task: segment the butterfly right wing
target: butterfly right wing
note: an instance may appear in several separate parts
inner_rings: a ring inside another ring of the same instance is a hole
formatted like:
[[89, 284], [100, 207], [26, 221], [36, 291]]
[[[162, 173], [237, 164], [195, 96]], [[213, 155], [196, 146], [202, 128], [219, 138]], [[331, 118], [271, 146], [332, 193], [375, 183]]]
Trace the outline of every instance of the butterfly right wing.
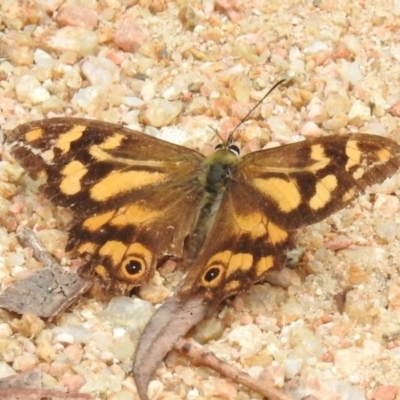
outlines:
[[400, 167], [400, 145], [393, 141], [382, 137], [364, 134], [352, 134], [324, 137], [280, 147], [248, 154], [237, 164], [227, 185], [209, 235], [180, 289], [179, 296], [184, 300], [200, 291], [204, 291], [206, 301], [213, 305], [227, 297], [248, 289], [253, 284], [263, 278], [271, 268], [279, 266], [284, 251], [291, 243], [291, 232], [299, 227], [319, 221], [345, 206], [370, 184], [379, 183], [396, 172]]
[[11, 152], [33, 179], [44, 178], [44, 183], [41, 188], [47, 198], [56, 204], [70, 209], [74, 215], [74, 220], [69, 232], [67, 251], [75, 249], [82, 255], [88, 255], [88, 260], [83, 270], [84, 276], [94, 271], [100, 282], [98, 289], [111, 294], [122, 294], [148, 280], [158, 263], [168, 257], [182, 258], [186, 239], [193, 230], [198, 214], [204, 189], [197, 179], [204, 157], [196, 152], [117, 125], [92, 120], [73, 118], [55, 118], [27, 123], [16, 128], [7, 139], [12, 145]]

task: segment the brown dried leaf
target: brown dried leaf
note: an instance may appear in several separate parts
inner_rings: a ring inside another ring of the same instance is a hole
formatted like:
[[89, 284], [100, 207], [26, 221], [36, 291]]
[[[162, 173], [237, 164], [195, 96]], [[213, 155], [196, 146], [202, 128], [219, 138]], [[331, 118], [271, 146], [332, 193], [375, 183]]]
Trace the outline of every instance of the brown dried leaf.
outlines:
[[4, 291], [0, 297], [0, 307], [19, 314], [28, 313], [32, 313], [43, 318], [47, 318], [51, 321], [59, 315], [73, 303], [85, 292], [90, 288], [91, 284], [90, 282], [78, 276], [76, 272], [69, 272], [59, 265], [44, 248], [31, 230], [26, 229], [19, 234], [21, 239], [25, 245], [33, 248], [35, 257], [46, 266], [42, 269], [37, 271], [27, 278], [18, 280], [12, 285]]
[[160, 363], [175, 345], [180, 337], [184, 336], [190, 329], [203, 319], [210, 310], [210, 305], [205, 305], [203, 301], [203, 295], [199, 294], [190, 298], [183, 302], [175, 296], [170, 297], [156, 312], [153, 316], [142, 334], [137, 348], [133, 365], [133, 375], [139, 395], [142, 400], [148, 400], [147, 391], [148, 385], [153, 375]]

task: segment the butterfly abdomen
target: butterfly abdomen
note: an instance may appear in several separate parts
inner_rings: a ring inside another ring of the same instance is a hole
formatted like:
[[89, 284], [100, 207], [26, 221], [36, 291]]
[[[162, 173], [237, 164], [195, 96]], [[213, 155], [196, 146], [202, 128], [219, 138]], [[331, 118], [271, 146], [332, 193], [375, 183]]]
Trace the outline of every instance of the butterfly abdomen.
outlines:
[[203, 168], [200, 174], [199, 179], [201, 185], [205, 189], [202, 196], [200, 211], [192, 234], [186, 244], [186, 253], [184, 261], [186, 266], [190, 266], [197, 257], [214, 223], [216, 214], [219, 209], [225, 187], [231, 176], [232, 169], [238, 162], [238, 156], [227, 149], [222, 149], [215, 152], [206, 158], [203, 163]]

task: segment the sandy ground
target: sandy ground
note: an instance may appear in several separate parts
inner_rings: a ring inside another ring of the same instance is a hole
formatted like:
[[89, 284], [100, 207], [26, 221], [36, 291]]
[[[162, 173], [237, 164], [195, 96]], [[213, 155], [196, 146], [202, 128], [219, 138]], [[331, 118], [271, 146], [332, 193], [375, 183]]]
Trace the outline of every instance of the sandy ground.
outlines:
[[[224, 138], [277, 80], [291, 77], [290, 83], [275, 90], [237, 132], [243, 153], [321, 135], [348, 132], [370, 132], [400, 141], [398, 116], [400, 112], [400, 49], [399, 32], [400, 2], [390, 1], [305, 1], [219, 0], [188, 1], [80, 0], [2, 1], [0, 7], [0, 123], [5, 134], [22, 122], [54, 116], [81, 116], [123, 124], [208, 154], [219, 140], [211, 126]], [[201, 324], [192, 335], [223, 359], [256, 377], [269, 378], [296, 400], [308, 395], [323, 400], [399, 400], [400, 378], [400, 262], [399, 245], [400, 231], [399, 202], [400, 174], [355, 200], [351, 206], [320, 223], [298, 231], [290, 264], [276, 280], [290, 282], [284, 287], [261, 284], [222, 305], [219, 314]], [[0, 378], [37, 368], [44, 371], [46, 387], [60, 385], [107, 400], [134, 400], [138, 397], [129, 371], [137, 340], [155, 305], [162, 302], [181, 275], [167, 266], [137, 298], [116, 298], [107, 303], [85, 297], [53, 323], [22, 319], [1, 310], [0, 315]], [[3, 289], [40, 266], [30, 250], [18, 244], [14, 233], [23, 226], [33, 227], [51, 252], [72, 269], [79, 265], [64, 252], [68, 211], [53, 207], [37, 190], [38, 184], [31, 181], [12, 160], [4, 144], [0, 166], [0, 278]], [[157, 372], [149, 388], [150, 399], [262, 399], [259, 395], [204, 368], [196, 368], [182, 356], [171, 353]]]

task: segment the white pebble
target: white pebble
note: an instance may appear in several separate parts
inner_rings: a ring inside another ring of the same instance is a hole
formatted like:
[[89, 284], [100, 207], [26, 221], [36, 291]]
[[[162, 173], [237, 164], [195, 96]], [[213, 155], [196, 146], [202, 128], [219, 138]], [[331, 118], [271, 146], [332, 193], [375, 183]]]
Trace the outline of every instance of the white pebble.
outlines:
[[154, 82], [150, 80], [146, 80], [141, 90], [140, 94], [144, 102], [146, 102], [146, 103], [150, 101], [155, 97], [156, 91]]
[[91, 338], [97, 349], [101, 350], [102, 351], [109, 351], [113, 343], [112, 335], [108, 332], [102, 331], [96, 331], [92, 333]]
[[160, 381], [152, 380], [154, 381], [150, 381], [148, 388], [148, 397], [151, 399], [157, 399], [163, 393], [164, 389], [164, 385]]
[[116, 359], [122, 362], [126, 362], [132, 359], [134, 355], [136, 346], [135, 345], [127, 332], [126, 334], [114, 340], [114, 341], [110, 350]]
[[55, 337], [55, 341], [66, 344], [73, 344], [74, 342], [74, 338], [72, 335], [65, 333], [61, 333]]
[[140, 124], [139, 123], [139, 115], [140, 111], [138, 110], [132, 110], [123, 115], [121, 120], [122, 122], [123, 123], [127, 125], [134, 125], [131, 129], [138, 129]]
[[344, 127], [348, 124], [348, 117], [346, 114], [342, 113], [337, 115], [336, 115], [332, 118], [323, 122], [322, 124], [324, 129], [329, 130], [336, 130], [340, 129]]
[[51, 65], [52, 61], [54, 61], [54, 60], [51, 56], [51, 55], [46, 52], [42, 50], [37, 48], [34, 52], [34, 54], [33, 56], [35, 64], [39, 66], [47, 66]]
[[305, 137], [315, 137], [320, 135], [322, 131], [316, 123], [312, 121], [307, 121], [300, 129], [300, 133]]
[[46, 39], [45, 44], [59, 53], [68, 52], [72, 52], [76, 53], [80, 56], [85, 56], [96, 53], [98, 49], [98, 36], [96, 32], [82, 27], [67, 26], [54, 31], [53, 35]]
[[262, 332], [257, 325], [253, 324], [248, 324], [250, 325], [240, 326], [235, 328], [229, 333], [227, 338], [228, 342], [232, 345], [237, 344], [240, 346], [240, 356], [247, 358], [257, 353], [261, 349], [262, 343]]
[[107, 364], [112, 364], [115, 360], [114, 355], [109, 351], [103, 351], [100, 356], [101, 361], [105, 362]]
[[25, 272], [26, 270], [26, 268], [21, 266], [15, 266], [12, 270], [11, 272], [11, 276], [18, 276], [20, 274]]
[[363, 47], [360, 42], [357, 36], [353, 35], [348, 35], [344, 37], [343, 41], [346, 45], [348, 49], [352, 54], [356, 55], [360, 54], [363, 50]]
[[190, 400], [196, 400], [199, 396], [199, 391], [196, 389], [190, 389], [187, 394], [187, 399]]
[[292, 351], [293, 356], [296, 358], [308, 359], [314, 357], [321, 359], [323, 352], [323, 348], [320, 339], [309, 329], [303, 326], [302, 322], [299, 321], [294, 323], [290, 326], [290, 332], [289, 336], [291, 344], [294, 348]]
[[124, 328], [115, 328], [113, 331], [113, 337], [116, 338], [114, 339], [119, 338], [125, 335], [126, 331]]
[[110, 60], [104, 57], [87, 56], [83, 61], [81, 67], [83, 75], [87, 78], [91, 85], [107, 85], [111, 83], [116, 80], [118, 73], [116, 65]]
[[178, 88], [174, 86], [171, 86], [165, 90], [162, 95], [163, 98], [167, 100], [175, 100], [179, 99], [181, 92]]
[[303, 52], [306, 54], [313, 54], [321, 52], [324, 52], [329, 50], [329, 47], [327, 43], [319, 41], [315, 41], [309, 46], [305, 48]]
[[67, 87], [74, 89], [78, 89], [81, 88], [82, 84], [82, 78], [78, 70], [74, 69], [70, 69], [69, 71], [65, 72], [63, 79]]
[[339, 94], [330, 94], [327, 98], [325, 102], [325, 110], [331, 118], [339, 114], [348, 112], [351, 106], [349, 99], [345, 96], [343, 96]]
[[148, 302], [137, 298], [130, 298], [122, 296], [112, 298], [109, 303], [107, 309], [100, 313], [100, 317], [101, 321], [105, 321], [113, 327], [118, 328], [125, 328], [133, 340], [134, 339], [139, 339], [142, 331], [149, 320], [155, 311], [154, 306]]
[[400, 229], [399, 224], [394, 221], [381, 221], [376, 224], [375, 229], [378, 236], [387, 243], [389, 243], [393, 241], [400, 233]]
[[193, 139], [191, 135], [187, 132], [181, 129], [174, 127], [164, 127], [162, 128], [161, 128], [158, 135], [157, 136], [163, 140], [176, 144], [189, 146], [190, 141]]
[[339, 74], [343, 81], [348, 82], [355, 83], [360, 82], [363, 78], [359, 65], [356, 62], [350, 63], [344, 60], [343, 59], [341, 64], [339, 64], [338, 71]]
[[7, 323], [1, 323], [0, 326], [0, 338], [4, 338], [11, 337], [13, 333], [11, 328], [10, 327]]
[[103, 107], [100, 106], [104, 105], [104, 97], [102, 89], [100, 86], [90, 86], [88, 87], [79, 89], [79, 91], [72, 97], [71, 102], [72, 106], [77, 109], [80, 109], [84, 111], [88, 111], [94, 109], [92, 108], [98, 109]]
[[349, 120], [350, 123], [354, 125], [360, 125], [367, 121], [371, 118], [371, 111], [369, 107], [361, 101], [360, 100], [356, 100], [353, 104], [348, 114]]
[[286, 380], [287, 379], [291, 379], [295, 377], [297, 375], [301, 368], [303, 364], [303, 360], [299, 359], [289, 358], [284, 361], [285, 373]]
[[11, 252], [13, 253], [9, 253], [5, 258], [4, 263], [5, 266], [10, 267], [21, 266], [25, 264], [25, 258], [23, 254], [21, 253]]
[[35, 77], [31, 75], [23, 75], [17, 80], [15, 88], [16, 90], [17, 100], [21, 102], [30, 102], [31, 100], [31, 94], [33, 90], [40, 87], [41, 85], [38, 79]]
[[372, 105], [373, 103], [373, 114], [378, 117], [381, 117], [386, 114], [387, 107], [387, 103], [385, 99], [380, 92], [376, 91], [377, 90], [372, 90], [370, 94], [370, 101]]
[[367, 123], [363, 128], [363, 132], [368, 133], [374, 134], [380, 136], [384, 136], [386, 131], [384, 125], [379, 122], [375, 121]]
[[287, 138], [287, 137], [291, 136], [293, 132], [292, 131], [281, 118], [274, 116], [273, 116], [269, 118], [268, 117], [267, 122], [272, 132], [276, 135], [278, 140], [281, 137]]
[[264, 368], [265, 367], [259, 366], [252, 366], [254, 367], [250, 367], [248, 371], [247, 370], [248, 375], [252, 377], [254, 379], [258, 379], [261, 373], [263, 372]]
[[75, 326], [63, 326], [61, 327], [56, 327], [53, 329], [53, 333], [56, 338], [56, 342], [73, 343], [87, 343], [91, 338], [91, 334], [89, 330], [83, 327]]
[[37, 366], [37, 365], [39, 361], [37, 356], [33, 354], [26, 354], [26, 353], [19, 356], [16, 356], [13, 362], [12, 367], [17, 371], [19, 371], [24, 372], [32, 369]]
[[0, 65], [0, 71], [3, 71], [10, 74], [13, 73], [13, 72], [15, 68], [11, 63], [7, 61], [2, 61]]
[[129, 107], [141, 107], [143, 104], [144, 106], [144, 101], [141, 99], [135, 96], [123, 96], [121, 100], [122, 100], [122, 103]]
[[15, 375], [16, 373], [13, 368], [10, 367], [6, 362], [2, 361], [0, 361], [0, 379], [6, 378], [10, 376]]
[[140, 115], [140, 119], [141, 123], [155, 127], [159, 128], [168, 125], [179, 115], [182, 110], [182, 103], [177, 101], [171, 102], [165, 99], [157, 98], [148, 103], [145, 109], [141, 111]]
[[38, 88], [33, 89], [29, 97], [30, 97], [30, 99], [33, 104], [37, 104], [45, 101], [49, 99], [50, 98], [50, 94], [47, 89], [46, 89], [42, 87], [38, 87]]

